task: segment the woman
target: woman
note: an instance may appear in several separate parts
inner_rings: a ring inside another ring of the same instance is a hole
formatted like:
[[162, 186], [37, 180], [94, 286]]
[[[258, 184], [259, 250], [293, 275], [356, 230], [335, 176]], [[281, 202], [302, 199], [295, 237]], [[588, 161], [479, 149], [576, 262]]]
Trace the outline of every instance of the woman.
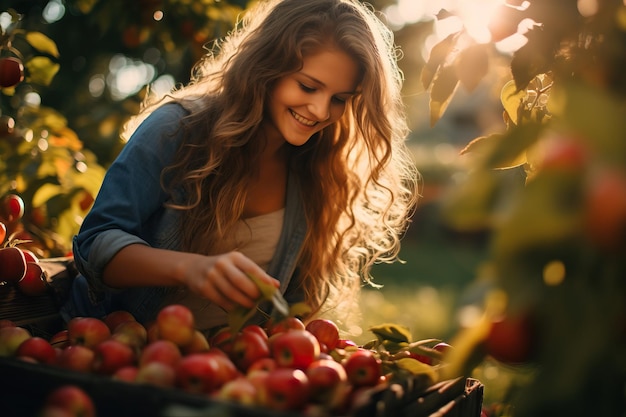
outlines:
[[[80, 274], [75, 281], [70, 299], [63, 312], [66, 319], [78, 315], [102, 316], [115, 309], [127, 309], [141, 321], [150, 321], [166, 303], [183, 303], [193, 310], [198, 328], [207, 332], [227, 323], [227, 312], [238, 306], [254, 308], [261, 293], [250, 275], [279, 288], [289, 303], [308, 302], [313, 316], [326, 312], [334, 315], [355, 304], [362, 281], [370, 281], [370, 267], [376, 262], [391, 262], [397, 258], [401, 238], [417, 199], [417, 174], [404, 142], [407, 131], [400, 94], [402, 78], [398, 67], [391, 33], [371, 11], [355, 0], [262, 1], [217, 48], [196, 65], [190, 84], [145, 107], [128, 130], [129, 141], [108, 171], [97, 198], [74, 241], [74, 255]], [[262, 306], [254, 321], [261, 323], [269, 312]]]

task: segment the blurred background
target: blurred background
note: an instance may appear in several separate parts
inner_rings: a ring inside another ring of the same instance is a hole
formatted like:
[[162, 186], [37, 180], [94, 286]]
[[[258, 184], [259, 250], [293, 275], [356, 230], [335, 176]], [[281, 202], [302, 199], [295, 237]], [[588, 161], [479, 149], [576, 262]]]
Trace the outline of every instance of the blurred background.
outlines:
[[[349, 330], [352, 338], [363, 344], [371, 338], [368, 328], [385, 322], [407, 326], [414, 340], [437, 338], [457, 344], [456, 370], [478, 376], [485, 384], [486, 412], [493, 416], [512, 415], [506, 404], [516, 403], [518, 416], [598, 415], [624, 417], [626, 400], [624, 252], [626, 247], [625, 122], [626, 6], [623, 0], [370, 0], [370, 5], [393, 31], [402, 55], [399, 62], [405, 76], [404, 95], [411, 132], [408, 140], [423, 181], [421, 201], [403, 241], [402, 262], [375, 266], [373, 276], [381, 289], [364, 288], [361, 298], [363, 319]], [[10, 236], [31, 241], [28, 245], [39, 257], [61, 257], [72, 253], [70, 241], [92, 204], [107, 167], [124, 146], [119, 130], [150, 93], [159, 95], [188, 80], [192, 65], [219, 38], [227, 33], [251, 2], [244, 0], [0, 0], [0, 196], [19, 195], [24, 203], [24, 215], [12, 222], [6, 207], [0, 207]], [[549, 149], [551, 171], [534, 171], [548, 164], [534, 159], [543, 136], [558, 137], [558, 146]], [[534, 321], [531, 329], [524, 323], [497, 327], [501, 316], [526, 318], [529, 310]], [[608, 184], [597, 182], [602, 166], [617, 172]], [[551, 136], [544, 129], [553, 113], [560, 115]], [[589, 187], [603, 193], [591, 208]], [[24, 79], [17, 77], [14, 60], [24, 64]], [[519, 191], [531, 175], [534, 180], [525, 192]], [[552, 97], [553, 79], [563, 87]], [[475, 154], [487, 155], [476, 164]]]
[[[0, 182], [0, 196], [17, 190], [25, 201], [24, 230], [42, 244], [36, 249], [44, 256], [62, 256], [71, 250], [70, 240], [97, 191], [103, 172], [124, 145], [118, 134], [125, 121], [136, 112], [147, 94], [162, 94], [179, 84], [188, 81], [192, 64], [211, 47], [212, 41], [226, 34], [249, 3], [245, 0], [214, 1], [156, 0], [119, 1], [76, 0], [0, 1], [0, 26], [5, 38], [0, 54], [6, 57], [20, 55], [26, 65], [26, 80], [14, 87], [3, 89], [0, 104], [3, 137]], [[408, 323], [419, 337], [442, 337], [451, 330], [450, 312], [458, 291], [470, 281], [482, 250], [480, 240], [457, 236], [444, 230], [437, 217], [437, 201], [442, 190], [463, 167], [458, 152], [474, 137], [504, 128], [499, 92], [503, 84], [510, 79], [507, 57], [514, 48], [505, 44], [489, 50], [491, 57], [488, 74], [471, 92], [460, 88], [442, 118], [432, 126], [429, 111], [429, 95], [419, 76], [434, 45], [464, 26], [471, 27], [478, 40], [489, 41], [487, 26], [490, 11], [498, 1], [478, 1], [471, 7], [460, 1], [377, 0], [370, 4], [396, 34], [396, 42], [403, 52], [399, 63], [405, 75], [404, 94], [411, 131], [409, 142], [423, 178], [423, 196], [413, 224], [404, 240], [403, 258], [407, 263], [377, 266], [373, 276], [385, 288], [365, 294], [368, 311], [381, 311], [373, 320], [419, 317], [418, 323]], [[384, 309], [379, 298], [398, 285], [415, 287], [415, 307], [423, 310], [417, 315], [406, 312]], [[445, 19], [437, 19], [437, 15], [444, 9], [458, 12]], [[363, 331], [355, 328], [355, 338]]]

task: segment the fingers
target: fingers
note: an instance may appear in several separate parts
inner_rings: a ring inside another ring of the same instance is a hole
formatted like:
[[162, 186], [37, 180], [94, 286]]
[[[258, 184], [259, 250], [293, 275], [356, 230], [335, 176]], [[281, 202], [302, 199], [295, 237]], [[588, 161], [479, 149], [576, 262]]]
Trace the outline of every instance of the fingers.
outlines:
[[211, 258], [212, 262], [207, 265], [197, 289], [201, 294], [224, 309], [229, 311], [237, 305], [249, 308], [253, 308], [261, 295], [257, 284], [248, 275], [253, 275], [263, 282], [278, 289], [279, 281], [271, 277], [254, 262], [239, 252], [232, 252]]

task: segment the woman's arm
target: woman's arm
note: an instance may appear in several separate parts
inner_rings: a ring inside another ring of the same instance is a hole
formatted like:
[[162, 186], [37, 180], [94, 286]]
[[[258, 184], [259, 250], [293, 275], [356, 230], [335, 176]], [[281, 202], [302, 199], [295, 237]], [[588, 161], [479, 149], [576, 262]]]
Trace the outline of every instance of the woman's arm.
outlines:
[[155, 248], [140, 244], [132, 244], [121, 249], [110, 261], [105, 268], [103, 276], [104, 283], [110, 287], [119, 288], [141, 286], [171, 286], [184, 285], [228, 311], [238, 304], [251, 309], [261, 295], [257, 286], [247, 275], [255, 276], [272, 286], [279, 287], [279, 282], [268, 275], [254, 262], [242, 254], [235, 251], [214, 256], [206, 256]]

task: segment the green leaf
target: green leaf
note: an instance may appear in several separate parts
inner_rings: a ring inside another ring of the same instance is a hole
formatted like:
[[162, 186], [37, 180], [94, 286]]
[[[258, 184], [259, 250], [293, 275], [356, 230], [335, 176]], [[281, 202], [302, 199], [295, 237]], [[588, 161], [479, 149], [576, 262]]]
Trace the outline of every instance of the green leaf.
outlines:
[[296, 303], [291, 305], [289, 308], [289, 315], [295, 317], [304, 317], [308, 316], [311, 312], [311, 308], [309, 304], [304, 302], [299, 302], [301, 303]]
[[285, 317], [289, 315], [289, 305], [280, 292], [278, 288], [264, 282], [257, 277], [251, 274], [246, 275], [256, 284], [260, 291], [261, 295], [256, 306], [250, 309], [240, 306], [237, 307], [230, 312], [228, 316], [229, 327], [233, 333], [238, 332], [243, 326], [255, 313], [259, 304], [264, 301], [271, 301], [274, 308], [272, 312], [272, 317]]
[[411, 334], [408, 328], [404, 326], [396, 324], [391, 323], [387, 323], [371, 327], [369, 330], [381, 341], [387, 341], [399, 343], [409, 343], [411, 340]]
[[421, 75], [421, 82], [425, 90], [429, 88], [438, 69], [446, 60], [448, 56], [452, 51], [458, 38], [458, 33], [452, 33], [434, 46], [431, 50], [428, 60], [423, 67]]
[[509, 143], [504, 144], [502, 143], [506, 137], [504, 134], [496, 133], [476, 138], [469, 143], [460, 153], [462, 155], [468, 155], [475, 159], [480, 159], [484, 160], [491, 154], [500, 149], [505, 154], [495, 159], [494, 167], [499, 169], [510, 168], [522, 165], [527, 162], [525, 153], [523, 149], [519, 150], [518, 147], [506, 146]]
[[518, 90], [516, 85], [515, 80], [509, 80], [503, 87], [501, 91], [500, 99], [504, 109], [513, 123], [517, 125], [518, 123], [518, 115], [519, 109], [523, 104], [523, 100], [525, 96], [526, 92], [523, 90]]
[[455, 65], [448, 65], [440, 67], [435, 76], [430, 94], [430, 101], [429, 105], [430, 109], [430, 126], [433, 127], [445, 112], [452, 97], [459, 83]]
[[28, 60], [25, 64], [24, 64], [28, 71], [28, 82], [48, 86], [60, 68], [60, 65], [52, 62], [49, 58], [41, 56], [36, 56]]
[[234, 334], [238, 332], [251, 317], [255, 314], [256, 308], [248, 309], [242, 306], [238, 306], [230, 311], [228, 315], [228, 319], [229, 327]]
[[413, 358], [402, 358], [393, 362], [401, 369], [409, 372], [413, 375], [427, 375], [432, 383], [436, 382], [438, 378], [437, 373], [433, 367]]
[[27, 32], [25, 36], [28, 43], [34, 48], [40, 52], [42, 52], [54, 57], [57, 58], [59, 57], [59, 52], [57, 46], [54, 41], [47, 36], [40, 32]]
[[456, 71], [459, 81], [465, 88], [469, 92], [473, 92], [482, 79], [487, 75], [489, 68], [489, 53], [487, 44], [474, 44], [460, 51], [455, 63]]

